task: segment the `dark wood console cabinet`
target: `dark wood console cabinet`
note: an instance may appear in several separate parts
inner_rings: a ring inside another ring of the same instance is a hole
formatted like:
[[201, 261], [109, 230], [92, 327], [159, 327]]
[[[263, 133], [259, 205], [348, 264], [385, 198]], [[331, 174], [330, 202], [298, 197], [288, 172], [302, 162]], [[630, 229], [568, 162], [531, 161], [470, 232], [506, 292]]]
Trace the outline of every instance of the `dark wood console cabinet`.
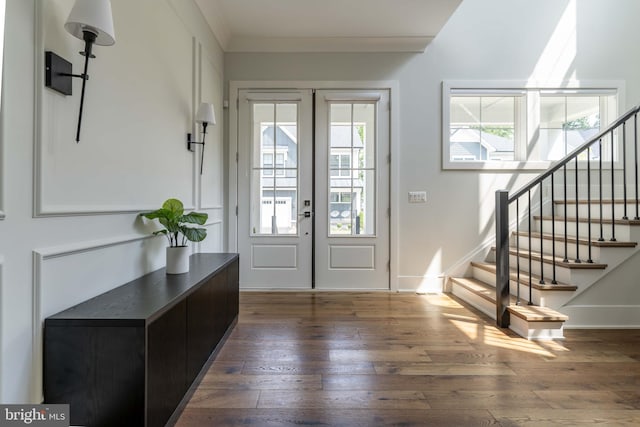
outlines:
[[239, 305], [239, 259], [237, 254], [196, 254], [191, 256], [189, 273], [167, 276], [164, 269], [160, 269], [50, 317], [45, 320], [44, 341], [44, 402], [70, 404], [71, 424], [91, 427], [106, 426], [139, 426], [152, 427], [165, 425], [213, 352], [237, 317]]

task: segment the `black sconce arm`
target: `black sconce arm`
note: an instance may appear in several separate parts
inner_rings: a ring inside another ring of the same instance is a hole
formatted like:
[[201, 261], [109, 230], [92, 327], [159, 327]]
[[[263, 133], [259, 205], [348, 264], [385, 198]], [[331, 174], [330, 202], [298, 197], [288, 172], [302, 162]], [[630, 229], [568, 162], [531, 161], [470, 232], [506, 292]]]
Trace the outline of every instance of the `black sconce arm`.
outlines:
[[71, 73], [71, 63], [56, 55], [52, 52], [46, 52], [45, 58], [45, 70], [46, 86], [51, 88], [65, 95], [71, 95], [71, 78], [79, 78], [83, 79], [76, 136], [76, 142], [80, 142], [80, 135], [84, 104], [84, 100], [86, 89], [86, 83], [89, 78], [88, 71], [89, 58], [96, 58], [92, 53], [93, 45], [96, 39], [96, 34], [89, 31], [83, 31], [83, 37], [85, 44], [85, 50], [79, 53], [85, 57], [84, 70], [83, 74], [75, 74]]
[[208, 124], [207, 122], [202, 122], [202, 142], [192, 141], [191, 139], [193, 134], [189, 133], [187, 135], [187, 149], [192, 152], [194, 152], [196, 148], [191, 146], [194, 144], [202, 145], [201, 156], [201, 169], [200, 173], [202, 176], [203, 168], [203, 161], [204, 157], [205, 141], [207, 132], [206, 131]]

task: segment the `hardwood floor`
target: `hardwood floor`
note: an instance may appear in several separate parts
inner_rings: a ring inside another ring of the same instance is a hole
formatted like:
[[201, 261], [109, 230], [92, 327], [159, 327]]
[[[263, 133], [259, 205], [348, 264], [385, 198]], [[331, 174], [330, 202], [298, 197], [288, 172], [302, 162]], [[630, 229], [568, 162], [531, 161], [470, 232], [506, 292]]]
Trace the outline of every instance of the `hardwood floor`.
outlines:
[[508, 331], [498, 329], [487, 317], [463, 305], [452, 296], [384, 293], [241, 293], [238, 323], [176, 423], [180, 427], [205, 426], [480, 426], [484, 425], [519, 426], [595, 424], [606, 425], [640, 425], [640, 330], [566, 331], [565, 341], [545, 342], [527, 341]]

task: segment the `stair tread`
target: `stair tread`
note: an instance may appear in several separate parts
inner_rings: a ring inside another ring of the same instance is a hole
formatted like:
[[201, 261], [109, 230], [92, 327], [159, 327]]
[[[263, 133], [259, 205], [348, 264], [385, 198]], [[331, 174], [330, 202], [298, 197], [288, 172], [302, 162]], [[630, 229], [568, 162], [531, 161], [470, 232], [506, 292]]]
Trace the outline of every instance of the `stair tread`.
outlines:
[[528, 305], [511, 305], [507, 308], [510, 313], [519, 317], [529, 322], [556, 322], [560, 321], [563, 322], [568, 320], [568, 316], [565, 315], [547, 307]]
[[[558, 266], [573, 269], [603, 269], [607, 268], [607, 264], [570, 261], [565, 261], [560, 257], [553, 258], [551, 255], [545, 254], [540, 255], [539, 252], [524, 250], [520, 249], [519, 251], [515, 248], [510, 247], [509, 252], [511, 255], [529, 258], [530, 254], [532, 261], [539, 261], [542, 259], [543, 262], [549, 264], [554, 264]], [[492, 247], [492, 251], [495, 251], [496, 247]]]
[[[495, 295], [495, 286], [490, 285], [483, 281], [474, 278], [460, 277], [452, 277], [451, 279], [465, 288], [490, 302], [495, 304], [496, 300]], [[515, 305], [516, 301], [515, 298], [511, 297], [511, 303]]]
[[[596, 239], [591, 239], [591, 246], [602, 247], [628, 247], [632, 248], [637, 246], [637, 242], [625, 241], [611, 241], [607, 240], [603, 241], [599, 241]], [[577, 239], [571, 236], [567, 236], [566, 241], [574, 244], [578, 242], [583, 245], [588, 245], [589, 241], [590, 240], [581, 238]], [[552, 233], [543, 233], [542, 235], [545, 240], [554, 240]], [[557, 241], [564, 242], [565, 240], [564, 235], [560, 235], [556, 234], [555, 239]], [[515, 235], [527, 236], [529, 233], [525, 231], [513, 232], [514, 236]], [[540, 238], [541, 234], [538, 232], [531, 232], [531, 236], [536, 238]]]
[[[510, 295], [510, 304], [507, 308], [511, 313], [529, 322], [541, 322], [566, 321], [569, 317], [550, 308], [531, 305], [516, 305], [516, 299]], [[495, 288], [485, 282], [472, 278], [466, 278], [452, 277], [451, 280], [495, 305]]]
[[[540, 277], [535, 275], [531, 275], [532, 287], [537, 290], [560, 291], [575, 291], [578, 287], [574, 285], [559, 282], [555, 284], [548, 282], [540, 285]], [[495, 274], [496, 270], [496, 264], [489, 262], [477, 262], [473, 261], [471, 265], [485, 270]], [[529, 285], [529, 275], [525, 272], [520, 272], [520, 284]], [[517, 281], [517, 270], [511, 267], [510, 272], [510, 280]]]
[[[606, 204], [612, 204], [612, 199], [603, 199], [601, 202], [599, 198], [594, 198], [592, 197], [590, 201], [587, 199], [578, 199], [576, 202], [576, 199], [561, 200], [559, 199], [554, 201], [555, 204], [573, 204], [571, 205], [580, 204], [601, 204], [599, 203]], [[613, 199], [613, 204], [624, 204], [626, 200], [622, 199]], [[635, 205], [637, 199], [627, 199], [626, 201], [627, 205]], [[640, 203], [640, 200], [637, 202]]]
[[[631, 226], [640, 225], [640, 220], [632, 219], [621, 219], [621, 218], [613, 220], [608, 218], [603, 218], [602, 221], [603, 224], [610, 224], [614, 223], [617, 225], [629, 225]], [[565, 217], [555, 215], [557, 216], [543, 215], [544, 216], [535, 215], [534, 218], [536, 220], [544, 219], [542, 220], [551, 220], [564, 221]], [[589, 218], [578, 217], [577, 222], [585, 223], [589, 222]], [[600, 224], [600, 218], [591, 218], [591, 223], [596, 224]], [[566, 217], [567, 222], [576, 222], [576, 217]]]

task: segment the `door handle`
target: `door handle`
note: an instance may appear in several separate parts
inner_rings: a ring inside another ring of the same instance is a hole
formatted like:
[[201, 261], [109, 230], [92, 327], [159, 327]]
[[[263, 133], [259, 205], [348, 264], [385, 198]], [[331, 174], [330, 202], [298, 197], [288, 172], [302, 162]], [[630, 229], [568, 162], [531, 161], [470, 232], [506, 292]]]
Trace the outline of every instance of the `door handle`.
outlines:
[[306, 211], [299, 213], [300, 218], [301, 217], [308, 218], [312, 217], [313, 213], [314, 212], [309, 211]]

